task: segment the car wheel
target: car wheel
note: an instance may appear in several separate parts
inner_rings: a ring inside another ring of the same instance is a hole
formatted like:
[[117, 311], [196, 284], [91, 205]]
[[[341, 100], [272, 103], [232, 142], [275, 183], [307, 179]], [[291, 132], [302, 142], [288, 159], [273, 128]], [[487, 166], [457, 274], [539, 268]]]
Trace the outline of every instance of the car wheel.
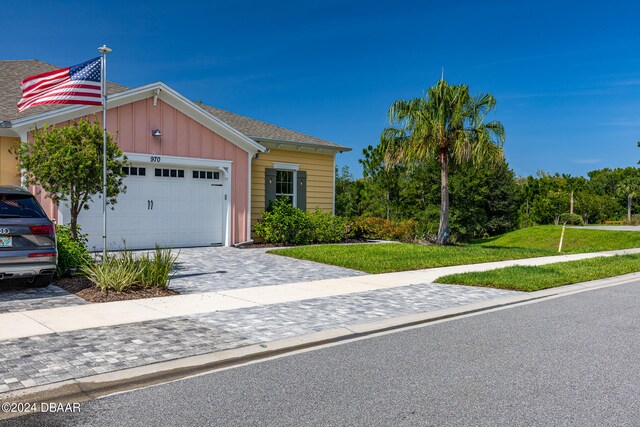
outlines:
[[45, 275], [41, 275], [30, 278], [26, 280], [29, 287], [45, 287], [52, 283], [54, 278], [54, 274], [47, 274]]

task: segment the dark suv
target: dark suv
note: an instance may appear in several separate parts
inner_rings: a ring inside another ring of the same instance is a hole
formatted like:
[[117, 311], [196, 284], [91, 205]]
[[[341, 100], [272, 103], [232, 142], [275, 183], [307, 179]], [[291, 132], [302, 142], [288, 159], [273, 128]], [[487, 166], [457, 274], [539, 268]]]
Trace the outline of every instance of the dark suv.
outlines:
[[0, 280], [7, 279], [25, 279], [30, 286], [43, 287], [49, 285], [53, 279], [56, 268], [57, 258], [55, 227], [31, 193], [22, 187], [6, 185], [0, 185]]

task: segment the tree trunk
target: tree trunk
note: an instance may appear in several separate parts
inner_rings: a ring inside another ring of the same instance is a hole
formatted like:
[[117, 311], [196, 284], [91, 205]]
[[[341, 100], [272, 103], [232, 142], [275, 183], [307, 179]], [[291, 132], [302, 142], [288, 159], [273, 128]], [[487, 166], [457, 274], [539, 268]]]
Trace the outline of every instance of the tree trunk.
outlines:
[[73, 240], [78, 240], [78, 222], [77, 224], [79, 214], [81, 209], [77, 205], [77, 203], [71, 202], [70, 211], [70, 230], [71, 236]]
[[574, 213], [574, 193], [575, 192], [571, 191], [570, 200], [570, 215], [573, 215]]
[[70, 217], [70, 228], [71, 236], [73, 240], [77, 240], [78, 236], [77, 235], [77, 217], [78, 215], [76, 211], [75, 214], [72, 210]]
[[628, 202], [627, 206], [628, 210], [628, 222], [631, 223], [631, 212], [633, 195], [629, 193], [628, 198]]
[[441, 168], [441, 196], [440, 217], [440, 221], [437, 239], [437, 243], [441, 245], [445, 245], [449, 243], [450, 238], [449, 221], [449, 198], [448, 175], [448, 162], [449, 160], [446, 154], [441, 154], [440, 160]]
[[387, 189], [386, 196], [386, 219], [389, 220], [390, 218], [390, 193], [389, 189]]

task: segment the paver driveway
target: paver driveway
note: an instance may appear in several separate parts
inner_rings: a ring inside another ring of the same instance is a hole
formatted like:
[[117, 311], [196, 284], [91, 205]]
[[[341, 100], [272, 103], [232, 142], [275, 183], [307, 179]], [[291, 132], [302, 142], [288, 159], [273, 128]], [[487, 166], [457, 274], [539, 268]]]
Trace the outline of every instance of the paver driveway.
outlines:
[[62, 307], [81, 304], [85, 304], [86, 301], [62, 289], [52, 285], [45, 288], [29, 288], [15, 280], [8, 280], [0, 282], [0, 313], [15, 312]]
[[281, 284], [364, 275], [365, 273], [358, 271], [314, 262], [295, 259], [266, 253], [267, 249], [239, 249], [227, 247], [209, 247], [205, 248], [185, 248], [180, 250], [177, 262], [177, 272], [170, 287], [183, 294]]
[[[358, 271], [307, 261], [299, 260], [265, 253], [267, 249], [240, 249], [225, 247], [178, 248], [177, 272], [169, 286], [182, 294], [206, 292], [257, 286], [282, 284], [354, 276], [366, 274]], [[7, 281], [0, 283], [0, 313], [13, 312], [62, 307], [87, 303], [83, 299], [52, 285], [45, 288], [30, 288]]]

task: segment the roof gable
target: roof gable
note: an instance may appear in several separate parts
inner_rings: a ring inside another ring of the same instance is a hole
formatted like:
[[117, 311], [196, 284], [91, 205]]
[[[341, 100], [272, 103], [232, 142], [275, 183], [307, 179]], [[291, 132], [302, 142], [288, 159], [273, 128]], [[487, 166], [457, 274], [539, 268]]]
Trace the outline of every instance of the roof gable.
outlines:
[[[251, 153], [266, 151], [265, 147], [225, 123], [161, 82], [158, 82], [116, 93], [108, 97], [107, 104], [107, 109], [113, 108], [151, 97], [157, 97], [194, 120], [198, 122], [244, 150]], [[41, 127], [45, 124], [55, 124], [100, 112], [102, 107], [96, 106], [73, 105], [55, 109], [12, 121], [12, 130], [19, 134], [23, 134], [37, 127]]]

